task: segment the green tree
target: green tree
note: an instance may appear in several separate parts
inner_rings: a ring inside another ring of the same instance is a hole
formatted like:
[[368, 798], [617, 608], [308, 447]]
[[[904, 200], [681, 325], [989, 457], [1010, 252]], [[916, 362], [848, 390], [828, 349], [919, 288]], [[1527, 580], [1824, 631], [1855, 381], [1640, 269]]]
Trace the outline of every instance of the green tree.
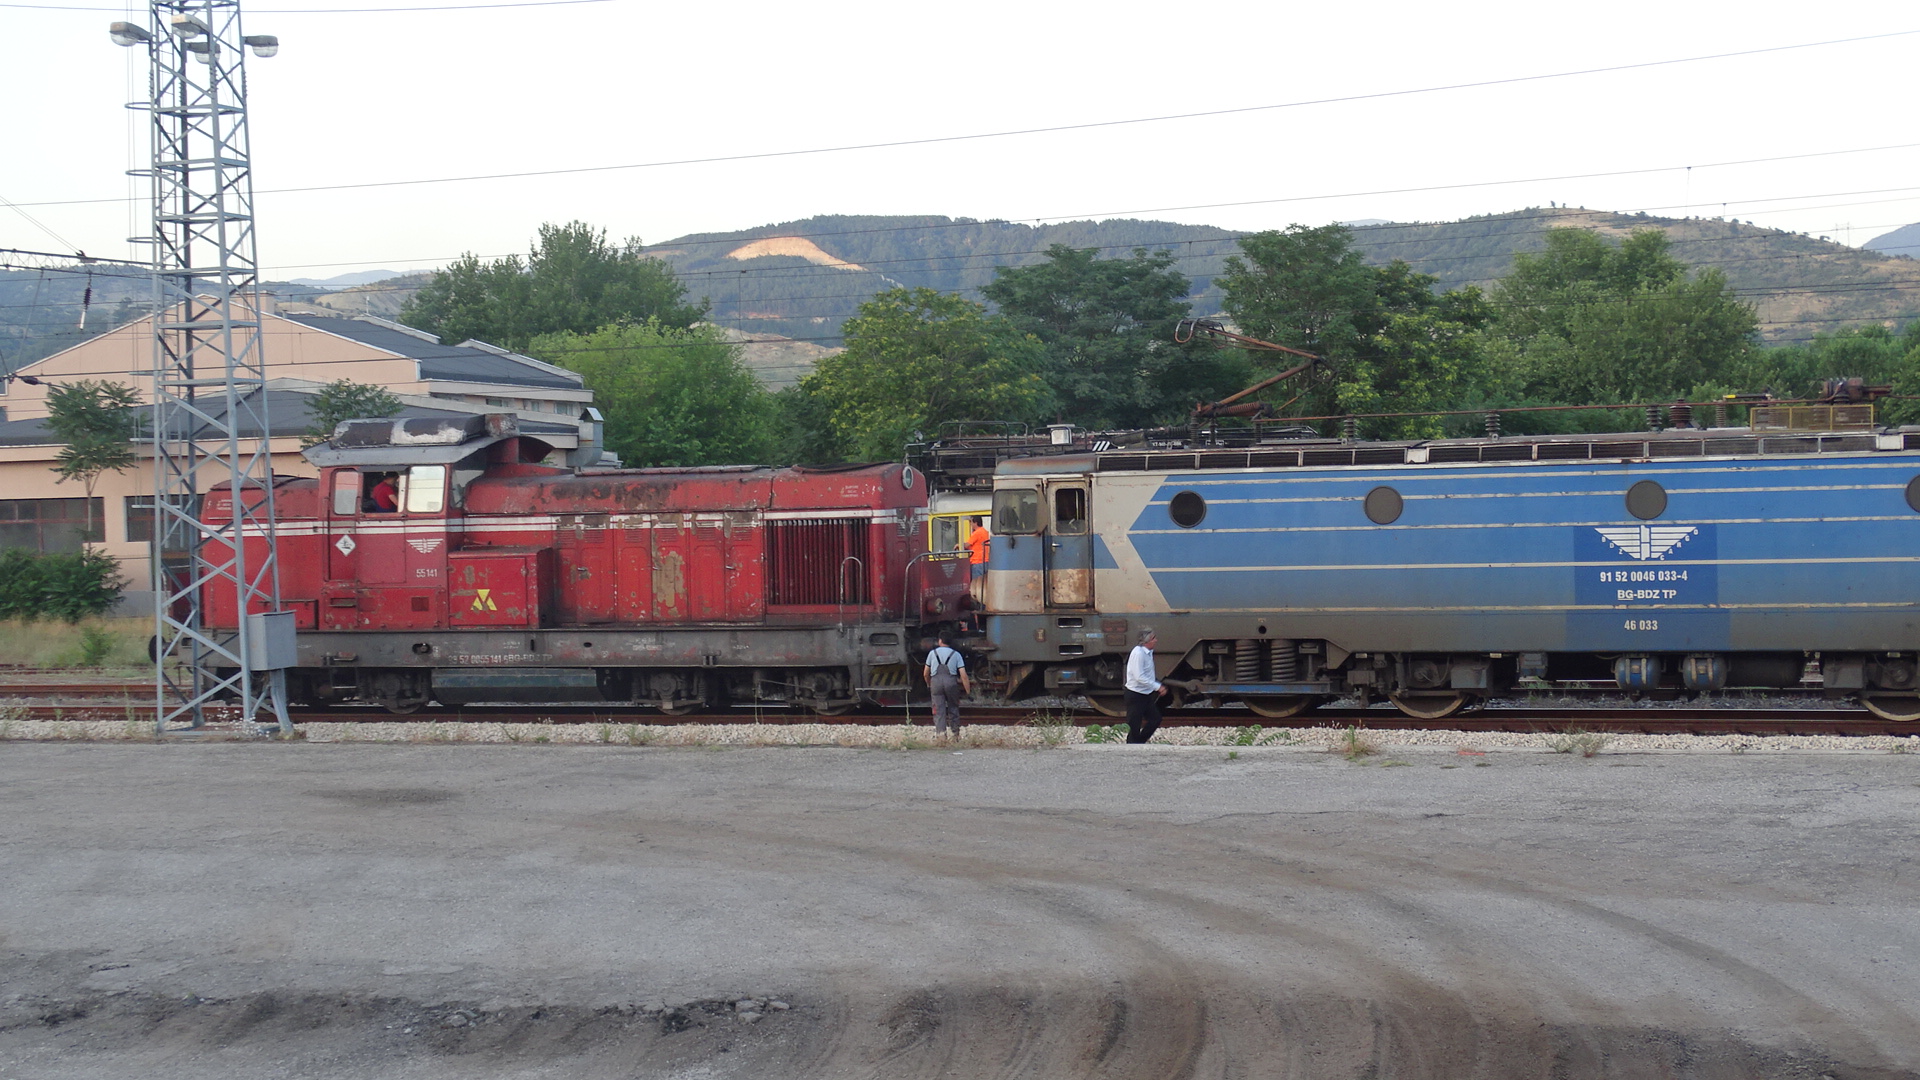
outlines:
[[1045, 378], [1056, 399], [1059, 417], [1091, 429], [1150, 426], [1183, 417], [1197, 402], [1216, 400], [1246, 384], [1251, 369], [1240, 355], [1199, 344], [1181, 346], [1174, 341], [1175, 324], [1190, 314], [1190, 281], [1172, 268], [1175, 260], [1171, 252], [1134, 249], [1131, 259], [1098, 259], [1095, 252], [1055, 243], [1048, 249], [1045, 262], [1018, 268], [997, 268], [995, 279], [981, 291], [1015, 327], [1036, 337], [1046, 349]]
[[55, 458], [59, 481], [80, 480], [86, 493], [86, 537], [96, 539], [92, 499], [99, 477], [106, 472], [119, 472], [135, 464], [134, 442], [142, 430], [139, 396], [131, 387], [108, 381], [81, 380], [51, 387], [46, 398], [49, 428], [64, 445]]
[[1920, 346], [1920, 320], [1913, 321], [1900, 335], [1880, 324], [1815, 334], [1811, 341], [1752, 350], [1725, 372], [1720, 380], [1732, 391], [1770, 391], [1780, 396], [1800, 397], [1814, 394], [1826, 379], [1860, 377], [1873, 386], [1891, 383], [1906, 373], [1908, 355]]
[[1885, 422], [1897, 424], [1920, 423], [1920, 318], [1908, 323], [1902, 332], [1894, 339], [1894, 347], [1904, 350], [1889, 380], [1896, 398], [1886, 404], [1882, 411], [1882, 417]]
[[[1240, 330], [1254, 337], [1321, 355], [1326, 365], [1268, 393], [1292, 401], [1285, 411], [1294, 415], [1418, 412], [1454, 408], [1473, 397], [1486, 368], [1484, 330], [1493, 315], [1484, 295], [1472, 287], [1436, 296], [1434, 276], [1417, 273], [1398, 259], [1383, 267], [1368, 266], [1352, 248], [1352, 232], [1342, 225], [1296, 226], [1242, 238], [1242, 255], [1230, 256], [1219, 282], [1225, 293], [1224, 307]], [[1445, 424], [1438, 417], [1398, 417], [1367, 422], [1365, 432], [1378, 437], [1432, 437], [1443, 433]]]
[[643, 324], [652, 320], [667, 328], [687, 328], [705, 316], [707, 304], [686, 304], [686, 288], [663, 261], [646, 256], [637, 236], [617, 245], [607, 242], [605, 231], [577, 221], [564, 225], [544, 224], [526, 260], [514, 255], [485, 263], [470, 252], [439, 273], [400, 309], [399, 321], [435, 333], [449, 341], [476, 339], [515, 350], [525, 350], [536, 336], [559, 333], [589, 334], [615, 323]]
[[1698, 386], [1717, 383], [1744, 361], [1755, 342], [1757, 322], [1753, 307], [1731, 296], [1723, 273], [1710, 268], [1689, 276], [1687, 265], [1672, 256], [1664, 232], [1639, 230], [1619, 244], [1582, 229], [1552, 229], [1543, 252], [1516, 256], [1514, 268], [1495, 290], [1499, 334], [1517, 349], [1528, 392], [1565, 404], [1605, 404], [1675, 398]]
[[349, 420], [393, 417], [404, 408], [400, 398], [383, 388], [342, 379], [327, 384], [309, 398], [307, 408], [310, 424], [302, 439], [302, 447], [309, 447], [329, 439], [339, 423]]
[[879, 294], [861, 306], [859, 315], [845, 323], [846, 350], [821, 360], [801, 385], [807, 394], [821, 403], [828, 436], [838, 454], [866, 460], [897, 459], [916, 436], [935, 434], [944, 422], [985, 419], [1027, 421], [1044, 418], [1052, 404], [1045, 380], [1039, 375], [1045, 364], [1044, 348], [1035, 337], [1022, 333], [1006, 319], [990, 317], [983, 305], [925, 288], [897, 288]]
[[581, 373], [605, 419], [605, 443], [629, 467], [764, 463], [774, 444], [773, 396], [763, 388], [741, 359], [741, 350], [713, 327], [682, 328], [651, 320], [643, 324], [610, 325], [587, 334], [561, 333], [539, 337], [529, 347], [530, 355]]

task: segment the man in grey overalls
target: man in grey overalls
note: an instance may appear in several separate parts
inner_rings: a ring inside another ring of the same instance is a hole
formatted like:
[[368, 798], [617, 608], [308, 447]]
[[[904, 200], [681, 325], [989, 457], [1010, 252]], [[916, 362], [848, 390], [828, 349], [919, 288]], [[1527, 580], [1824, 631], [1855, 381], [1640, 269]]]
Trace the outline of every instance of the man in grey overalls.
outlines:
[[972, 693], [964, 658], [951, 644], [951, 634], [944, 632], [939, 635], [939, 643], [926, 657], [925, 676], [930, 688], [936, 736], [952, 735], [958, 737], [961, 730], [959, 702], [962, 695]]

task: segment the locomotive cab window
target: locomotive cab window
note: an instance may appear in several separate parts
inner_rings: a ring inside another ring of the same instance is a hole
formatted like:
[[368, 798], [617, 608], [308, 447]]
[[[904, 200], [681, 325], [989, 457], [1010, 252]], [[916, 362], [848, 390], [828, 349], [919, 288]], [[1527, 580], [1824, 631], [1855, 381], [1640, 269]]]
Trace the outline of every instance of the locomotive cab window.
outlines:
[[403, 501], [407, 512], [431, 514], [438, 513], [444, 509], [447, 472], [447, 465], [422, 465], [411, 467], [404, 480]]
[[334, 482], [332, 511], [335, 516], [352, 516], [360, 510], [368, 485], [363, 482], [363, 474], [353, 469], [342, 469], [335, 473]]
[[1039, 493], [1031, 489], [1002, 489], [994, 493], [993, 514], [993, 533], [1014, 535], [1038, 533], [1040, 526], [1040, 506]]
[[929, 519], [929, 528], [930, 532], [928, 550], [933, 551], [952, 551], [964, 547], [964, 542], [960, 534], [960, 519], [948, 516], [938, 516]]
[[1053, 493], [1054, 515], [1052, 530], [1055, 534], [1084, 534], [1088, 529], [1087, 489], [1077, 487], [1057, 488]]

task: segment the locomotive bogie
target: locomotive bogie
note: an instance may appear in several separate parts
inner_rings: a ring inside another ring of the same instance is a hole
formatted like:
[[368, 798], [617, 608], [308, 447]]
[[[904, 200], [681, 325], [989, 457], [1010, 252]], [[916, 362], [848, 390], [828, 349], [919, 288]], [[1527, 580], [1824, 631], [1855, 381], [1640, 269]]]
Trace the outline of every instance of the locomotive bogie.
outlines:
[[[1390, 699], [1414, 716], [1441, 713], [1511, 689], [1606, 684], [1630, 693], [1665, 696], [1754, 687], [1868, 695], [1893, 712], [1920, 696], [1920, 457], [1902, 432], [1772, 440], [1740, 440], [1747, 455], [1709, 456], [1707, 434], [1696, 431], [1592, 445], [1570, 440], [1501, 444], [1502, 460], [1475, 446], [1387, 444], [1321, 451], [1351, 463], [1314, 467], [1313, 451], [1285, 451], [1289, 468], [1194, 468], [1209, 456], [1250, 461], [1251, 454], [1094, 455], [1004, 462], [995, 480], [995, 543], [986, 586], [995, 659], [1015, 678], [1009, 692], [1116, 695], [1131, 633], [1150, 624], [1159, 634], [1158, 670], [1200, 697], [1247, 702], [1269, 715], [1343, 695]], [[1619, 445], [1640, 451], [1633, 459], [1599, 461], [1599, 448]], [[1164, 458], [1188, 469], [1149, 468]]]

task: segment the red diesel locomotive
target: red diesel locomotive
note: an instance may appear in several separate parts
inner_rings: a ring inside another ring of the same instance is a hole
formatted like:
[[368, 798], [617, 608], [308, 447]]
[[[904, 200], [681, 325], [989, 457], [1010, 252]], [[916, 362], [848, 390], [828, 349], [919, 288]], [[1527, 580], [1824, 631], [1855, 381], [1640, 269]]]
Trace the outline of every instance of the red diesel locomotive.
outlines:
[[[287, 673], [294, 702], [363, 700], [408, 713], [430, 702], [606, 700], [651, 705], [672, 713], [751, 702], [785, 703], [833, 714], [864, 701], [897, 705], [909, 690], [925, 638], [962, 616], [969, 588], [966, 552], [928, 551], [928, 485], [916, 470], [902, 463], [829, 469], [742, 467], [585, 471], [538, 465], [551, 448], [519, 430], [513, 415], [353, 422], [305, 453], [320, 477], [276, 479], [274, 494], [282, 608], [296, 613], [299, 666]], [[204, 596], [203, 620], [214, 629], [235, 628], [239, 621], [231, 588]], [[231, 519], [230, 493], [223, 488], [208, 494], [202, 511], [210, 522]]]

